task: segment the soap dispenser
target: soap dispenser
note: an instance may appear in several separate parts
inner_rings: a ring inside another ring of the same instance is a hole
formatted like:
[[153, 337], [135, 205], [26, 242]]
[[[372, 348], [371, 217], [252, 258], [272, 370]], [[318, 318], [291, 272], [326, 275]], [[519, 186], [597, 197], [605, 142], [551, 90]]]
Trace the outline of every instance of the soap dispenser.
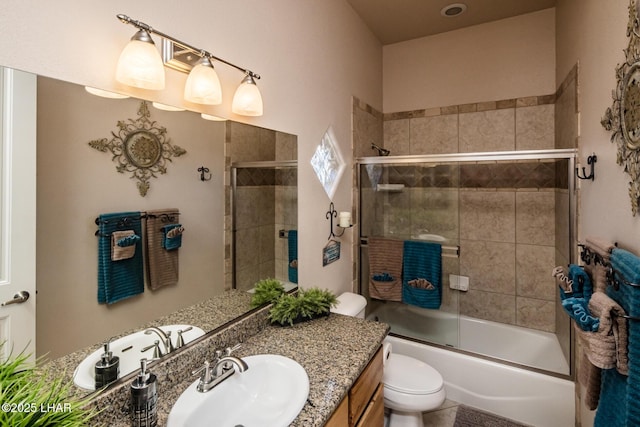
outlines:
[[119, 375], [119, 356], [113, 356], [110, 350], [110, 342], [108, 341], [103, 344], [104, 350], [100, 360], [95, 365], [94, 371], [95, 387], [96, 390], [118, 379]]
[[131, 385], [131, 425], [134, 427], [157, 427], [157, 380], [155, 375], [147, 371], [147, 359], [140, 359], [141, 368], [140, 372]]

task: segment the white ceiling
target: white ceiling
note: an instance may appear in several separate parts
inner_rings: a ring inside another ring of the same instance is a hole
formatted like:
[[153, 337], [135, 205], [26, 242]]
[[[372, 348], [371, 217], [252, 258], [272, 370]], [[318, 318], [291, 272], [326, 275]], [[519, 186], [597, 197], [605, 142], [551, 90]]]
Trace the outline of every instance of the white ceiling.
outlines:
[[[408, 40], [454, 30], [465, 27], [484, 23], [555, 7], [556, 0], [346, 0], [380, 41], [384, 45]], [[443, 17], [440, 13], [441, 9], [452, 3], [464, 3], [468, 9], [461, 15], [454, 17]]]

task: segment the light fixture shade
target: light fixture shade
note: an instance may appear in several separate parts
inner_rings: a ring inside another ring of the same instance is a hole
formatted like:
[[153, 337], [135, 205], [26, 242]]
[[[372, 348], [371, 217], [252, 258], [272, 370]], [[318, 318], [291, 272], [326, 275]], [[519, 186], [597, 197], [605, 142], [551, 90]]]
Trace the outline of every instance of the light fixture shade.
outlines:
[[144, 89], [157, 90], [162, 90], [165, 86], [165, 78], [163, 61], [148, 32], [143, 30], [139, 30], [125, 47], [122, 52], [119, 58], [116, 71], [116, 80], [127, 85]]
[[247, 74], [236, 91], [232, 103], [232, 111], [237, 114], [248, 116], [259, 116], [263, 115], [263, 103], [261, 94], [257, 86], [255, 81], [251, 75]]
[[185, 86], [184, 97], [187, 101], [200, 104], [215, 105], [222, 103], [222, 93], [220, 81], [217, 74], [210, 61], [207, 57], [203, 57], [194, 67], [189, 74]]

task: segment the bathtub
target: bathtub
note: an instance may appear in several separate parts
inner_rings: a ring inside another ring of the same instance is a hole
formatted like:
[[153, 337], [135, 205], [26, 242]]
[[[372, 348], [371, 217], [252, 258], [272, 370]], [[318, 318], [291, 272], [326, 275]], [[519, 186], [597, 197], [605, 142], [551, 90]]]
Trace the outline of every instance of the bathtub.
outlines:
[[566, 375], [570, 374], [570, 368], [555, 334], [536, 330], [458, 315], [439, 310], [428, 310], [409, 305], [396, 303], [385, 303], [378, 306], [366, 318], [388, 323], [392, 326], [391, 331], [396, 334], [460, 349], [547, 371]]
[[571, 381], [491, 361], [389, 335], [385, 340], [391, 343], [393, 352], [410, 356], [423, 361], [438, 370], [443, 377], [448, 399], [477, 408], [530, 425], [548, 427], [566, 427], [575, 425], [574, 404], [574, 383]]

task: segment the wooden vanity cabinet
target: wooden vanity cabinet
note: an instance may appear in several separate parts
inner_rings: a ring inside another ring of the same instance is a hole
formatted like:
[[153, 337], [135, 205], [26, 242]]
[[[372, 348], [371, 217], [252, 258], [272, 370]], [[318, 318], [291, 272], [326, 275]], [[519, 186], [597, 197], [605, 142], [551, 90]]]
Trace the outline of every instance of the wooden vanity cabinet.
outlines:
[[325, 425], [325, 427], [383, 427], [384, 423], [384, 409], [382, 376], [383, 378], [383, 368], [382, 349], [380, 348], [350, 389], [348, 393]]

